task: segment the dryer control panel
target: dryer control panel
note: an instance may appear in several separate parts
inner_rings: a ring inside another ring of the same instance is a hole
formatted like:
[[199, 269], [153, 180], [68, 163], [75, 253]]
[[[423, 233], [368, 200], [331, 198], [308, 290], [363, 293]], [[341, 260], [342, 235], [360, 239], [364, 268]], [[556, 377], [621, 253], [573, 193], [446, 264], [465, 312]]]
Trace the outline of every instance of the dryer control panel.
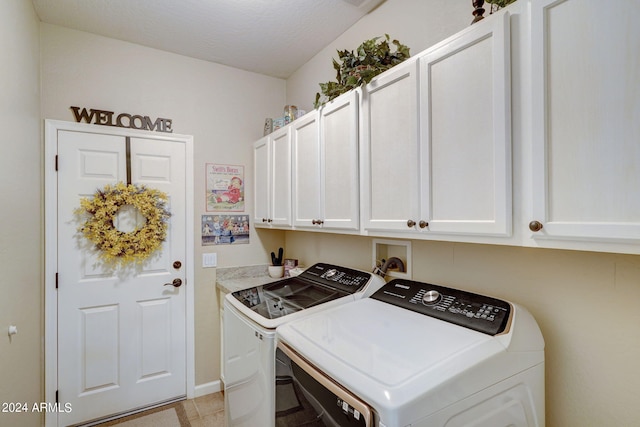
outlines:
[[504, 331], [508, 323], [511, 313], [511, 305], [505, 301], [473, 293], [432, 284], [400, 279], [394, 279], [385, 285], [370, 297], [372, 298], [461, 326], [469, 328], [486, 334], [495, 335]]

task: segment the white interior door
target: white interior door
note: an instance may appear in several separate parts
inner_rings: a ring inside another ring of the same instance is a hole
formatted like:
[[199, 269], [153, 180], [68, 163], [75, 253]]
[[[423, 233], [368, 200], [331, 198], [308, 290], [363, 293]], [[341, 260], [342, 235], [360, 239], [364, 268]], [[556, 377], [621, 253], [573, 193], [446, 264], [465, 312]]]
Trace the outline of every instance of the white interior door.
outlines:
[[[186, 395], [186, 250], [186, 193], [185, 144], [179, 141], [129, 138], [131, 182], [168, 193], [171, 216], [167, 237], [160, 250], [142, 264], [124, 268], [110, 269], [99, 262], [98, 254], [77, 231], [80, 221], [74, 212], [80, 205], [80, 197], [91, 197], [97, 189], [127, 179], [126, 136], [59, 130], [57, 144], [58, 156], [57, 255], [58, 287], [57, 294], [58, 402], [70, 403], [74, 410], [58, 415], [58, 425], [68, 425], [128, 411]], [[163, 286], [179, 278], [183, 286]]]

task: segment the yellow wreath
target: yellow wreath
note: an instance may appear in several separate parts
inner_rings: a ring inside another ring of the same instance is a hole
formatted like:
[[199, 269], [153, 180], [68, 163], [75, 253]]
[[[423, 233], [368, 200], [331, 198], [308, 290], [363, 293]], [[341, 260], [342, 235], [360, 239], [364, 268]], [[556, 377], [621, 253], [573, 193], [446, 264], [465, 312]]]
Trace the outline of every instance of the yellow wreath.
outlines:
[[[158, 249], [166, 238], [168, 225], [168, 220], [171, 215], [167, 208], [167, 195], [159, 190], [147, 188], [143, 185], [127, 184], [120, 182], [114, 185], [106, 185], [102, 190], [98, 189], [92, 198], [81, 198], [78, 214], [89, 213], [89, 217], [78, 229], [87, 239], [93, 243], [100, 252], [100, 259], [112, 264], [126, 264], [132, 262], [142, 262]], [[131, 205], [145, 217], [146, 223], [142, 226], [130, 232], [119, 231], [114, 224], [115, 216], [124, 205]]]

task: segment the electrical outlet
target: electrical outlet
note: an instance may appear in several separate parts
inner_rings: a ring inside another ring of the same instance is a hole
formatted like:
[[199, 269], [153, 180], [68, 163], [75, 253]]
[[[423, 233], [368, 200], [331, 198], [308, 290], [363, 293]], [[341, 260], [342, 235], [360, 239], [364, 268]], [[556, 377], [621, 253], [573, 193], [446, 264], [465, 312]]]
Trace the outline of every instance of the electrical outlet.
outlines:
[[203, 256], [202, 267], [205, 268], [209, 268], [216, 267], [217, 265], [217, 253], [204, 253]]

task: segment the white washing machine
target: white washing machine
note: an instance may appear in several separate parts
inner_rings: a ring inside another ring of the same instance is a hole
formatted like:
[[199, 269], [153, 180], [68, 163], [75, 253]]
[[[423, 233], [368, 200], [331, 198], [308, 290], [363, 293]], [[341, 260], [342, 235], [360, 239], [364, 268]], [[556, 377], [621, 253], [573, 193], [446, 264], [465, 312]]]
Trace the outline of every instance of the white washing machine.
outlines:
[[298, 401], [297, 413], [274, 416], [280, 426], [309, 424], [315, 426], [440, 427], [543, 427], [545, 422], [544, 391], [544, 341], [536, 321], [524, 308], [509, 302], [450, 288], [395, 278], [370, 297], [284, 324], [277, 329], [278, 358], [287, 361], [291, 369]]
[[[228, 294], [224, 301], [224, 313], [223, 348], [225, 413], [227, 426], [265, 427], [274, 426], [276, 378], [275, 343], [276, 327], [293, 320], [333, 307], [340, 306], [371, 295], [386, 283], [379, 275], [334, 265], [319, 263], [309, 268], [299, 275], [256, 287]], [[278, 375], [280, 383], [290, 381], [290, 376], [286, 372]]]

